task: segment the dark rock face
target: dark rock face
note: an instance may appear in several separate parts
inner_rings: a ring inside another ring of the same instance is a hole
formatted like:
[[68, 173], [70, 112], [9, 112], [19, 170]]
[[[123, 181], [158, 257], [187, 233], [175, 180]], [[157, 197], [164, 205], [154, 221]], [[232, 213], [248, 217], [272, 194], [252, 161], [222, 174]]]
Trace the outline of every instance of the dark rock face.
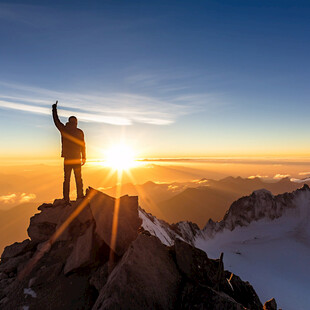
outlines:
[[[137, 238], [138, 234], [138, 229], [142, 223], [141, 219], [139, 218], [137, 206], [138, 204], [138, 198], [134, 197], [124, 196], [119, 199], [115, 199], [103, 193], [96, 191], [95, 197], [90, 200], [90, 208], [96, 223], [96, 232], [105, 243], [119, 256], [123, 255], [131, 242]], [[117, 230], [113, 233], [117, 234], [115, 244], [112, 244], [111, 235], [113, 227], [113, 220], [115, 216], [118, 220]], [[91, 191], [95, 191], [93, 188]]]
[[[188, 279], [193, 282], [196, 282], [213, 287], [215, 285], [218, 272], [218, 263], [214, 260], [210, 260], [205, 252], [177, 239], [174, 246], [175, 250], [176, 262], [181, 272], [185, 274]], [[225, 279], [223, 277], [222, 281], [223, 283]]]
[[1, 261], [4, 262], [11, 258], [18, 256], [28, 251], [27, 250], [27, 249], [31, 249], [31, 243], [29, 239], [27, 239], [22, 242], [16, 242], [13, 244], [9, 246], [5, 247], [4, 251], [1, 256]]
[[168, 250], [156, 237], [141, 234], [132, 244], [119, 263], [112, 272], [106, 284], [101, 291], [96, 303], [93, 308], [94, 310], [113, 309], [117, 309], [118, 305], [122, 305], [121, 309], [175, 309], [177, 298], [178, 289], [181, 278], [173, 259]]
[[270, 300], [265, 302], [263, 309], [266, 310], [277, 310], [277, 304], [274, 298], [273, 298]]
[[226, 278], [229, 279], [229, 282], [231, 286], [231, 291], [230, 289], [229, 295], [235, 299], [235, 300], [243, 305], [247, 308], [255, 310], [259, 310], [262, 309], [262, 305], [255, 291], [249, 282], [244, 282], [237, 276], [227, 271], [224, 273], [226, 274]]
[[234, 299], [222, 292], [218, 292], [209, 287], [207, 287], [200, 285], [187, 284], [184, 289], [182, 294], [182, 298], [180, 308], [182, 310], [190, 310], [194, 309], [201, 310], [210, 310], [208, 309], [217, 310], [222, 310], [226, 309], [233, 310], [245, 310], [246, 308], [240, 304], [235, 301]]
[[[123, 196], [118, 200], [91, 189], [85, 199], [66, 208], [61, 200], [55, 200], [53, 204], [44, 204], [39, 207], [40, 213], [31, 218], [28, 231], [30, 239], [7, 247], [3, 253], [0, 265], [0, 308], [6, 310], [27, 308], [32, 309], [91, 309], [95, 310], [110, 309], [219, 309], [263, 309], [253, 287], [236, 276], [231, 277], [229, 284], [226, 278], [231, 276], [229, 272], [225, 273], [222, 261], [209, 259], [206, 253], [181, 240], [176, 240], [174, 246], [166, 246], [156, 237], [146, 233], [140, 226], [141, 220], [138, 215], [138, 197]], [[113, 219], [117, 224], [117, 234], [112, 235]], [[189, 225], [177, 227], [180, 231]], [[118, 213], [117, 222], [113, 216]], [[195, 225], [191, 224], [194, 234]], [[58, 235], [60, 229], [63, 233]], [[115, 243], [110, 242], [114, 239]]]

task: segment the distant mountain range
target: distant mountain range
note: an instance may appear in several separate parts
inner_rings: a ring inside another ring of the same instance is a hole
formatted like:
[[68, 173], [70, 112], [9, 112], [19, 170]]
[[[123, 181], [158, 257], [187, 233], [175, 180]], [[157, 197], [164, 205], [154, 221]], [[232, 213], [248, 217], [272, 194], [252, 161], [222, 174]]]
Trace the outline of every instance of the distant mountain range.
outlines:
[[24, 240], [27, 235], [26, 230], [29, 224], [29, 220], [32, 215], [37, 212], [37, 203], [23, 203], [12, 208], [6, 211], [0, 210], [0, 253], [4, 247], [16, 241], [20, 241]]
[[[214, 220], [220, 220], [233, 202], [240, 197], [251, 194], [255, 190], [264, 188], [275, 194], [279, 194], [295, 190], [303, 186], [303, 184], [310, 184], [309, 182], [292, 182], [288, 177], [274, 182], [266, 182], [259, 178], [254, 178], [228, 177], [220, 180], [204, 179], [196, 181], [180, 183], [180, 182], [161, 184], [150, 182], [140, 185], [124, 184], [121, 189], [121, 194], [138, 195], [140, 206], [150, 213], [170, 223], [175, 223], [181, 221], [191, 221], [196, 223], [202, 228], [211, 217]], [[99, 189], [109, 195], [115, 196], [116, 192], [116, 186], [108, 189]]]
[[[243, 196], [251, 194], [255, 190], [264, 188], [275, 194], [279, 194], [295, 190], [310, 182], [292, 182], [288, 177], [275, 182], [266, 182], [259, 178], [255, 178], [251, 179], [238, 177], [228, 177], [220, 180], [202, 179], [197, 181], [185, 182], [161, 183], [155, 183], [150, 181], [139, 185], [134, 185], [130, 183], [122, 185], [121, 190], [121, 196], [126, 194], [139, 197], [139, 205], [148, 212], [170, 223], [176, 223], [182, 221], [190, 221], [196, 223], [202, 228], [209, 219], [216, 221], [221, 219], [234, 201]], [[22, 240], [26, 238], [26, 229], [29, 223], [29, 217], [37, 212], [36, 208], [38, 201], [20, 204], [7, 211], [0, 210], [0, 252], [4, 246], [14, 241]], [[117, 190], [115, 186], [108, 188], [98, 188], [103, 192], [111, 196], [115, 197]], [[42, 198], [43, 193], [39, 196]]]

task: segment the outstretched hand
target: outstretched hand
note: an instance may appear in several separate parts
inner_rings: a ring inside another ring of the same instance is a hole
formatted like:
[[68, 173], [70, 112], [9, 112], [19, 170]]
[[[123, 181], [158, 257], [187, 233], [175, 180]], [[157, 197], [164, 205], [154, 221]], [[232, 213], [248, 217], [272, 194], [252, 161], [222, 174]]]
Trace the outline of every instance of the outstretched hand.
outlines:
[[58, 99], [55, 104], [52, 105], [53, 108], [57, 109]]

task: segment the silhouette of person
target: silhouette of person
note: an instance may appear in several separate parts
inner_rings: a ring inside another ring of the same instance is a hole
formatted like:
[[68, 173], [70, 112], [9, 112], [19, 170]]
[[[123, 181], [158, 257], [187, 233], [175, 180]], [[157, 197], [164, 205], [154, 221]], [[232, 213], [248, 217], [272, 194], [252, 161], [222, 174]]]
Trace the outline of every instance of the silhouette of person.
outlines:
[[64, 125], [59, 119], [57, 111], [57, 107], [58, 101], [52, 105], [52, 110], [53, 118], [55, 125], [60, 132], [61, 133], [62, 149], [61, 157], [65, 158], [64, 159], [64, 172], [63, 193], [63, 197], [67, 206], [70, 204], [69, 194], [70, 188], [70, 181], [72, 169], [74, 172], [76, 184], [77, 195], [77, 199], [84, 197], [83, 192], [83, 185], [81, 173], [81, 166], [85, 164], [86, 160], [85, 144], [83, 131], [77, 127], [78, 121], [75, 116], [70, 116], [67, 123]]

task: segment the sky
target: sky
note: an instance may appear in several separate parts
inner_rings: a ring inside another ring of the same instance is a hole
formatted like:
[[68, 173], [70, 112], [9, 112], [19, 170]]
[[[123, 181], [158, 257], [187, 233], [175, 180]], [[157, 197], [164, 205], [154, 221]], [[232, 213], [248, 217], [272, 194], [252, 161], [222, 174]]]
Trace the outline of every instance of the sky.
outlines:
[[51, 105], [58, 99], [59, 113], [64, 123], [69, 115], [77, 115], [80, 128], [85, 132], [88, 158], [100, 158], [114, 144], [121, 140], [132, 147], [139, 158], [159, 158], [219, 156], [248, 156], [310, 157], [309, 133], [310, 21], [310, 1], [207, 1], [150, 1], [43, 1], [11, 1], [0, 1], [0, 141], [1, 147], [0, 158], [58, 158], [60, 153], [60, 139], [51, 119]]

